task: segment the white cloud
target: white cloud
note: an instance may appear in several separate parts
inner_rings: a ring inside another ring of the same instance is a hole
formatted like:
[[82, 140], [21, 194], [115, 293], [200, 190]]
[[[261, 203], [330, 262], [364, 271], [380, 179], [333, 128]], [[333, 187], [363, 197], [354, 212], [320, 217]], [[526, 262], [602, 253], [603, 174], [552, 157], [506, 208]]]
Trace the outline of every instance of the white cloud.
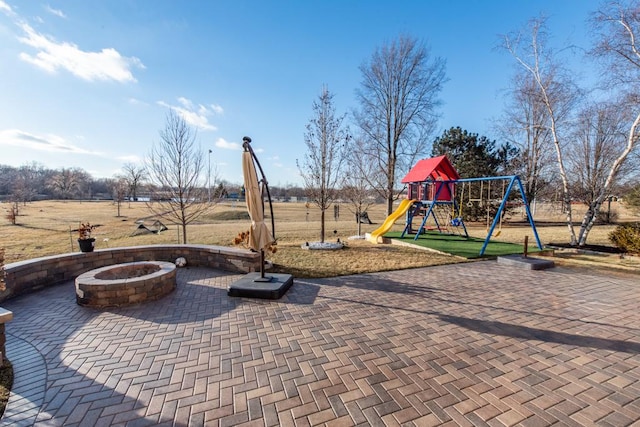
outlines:
[[223, 112], [222, 107], [211, 105], [209, 108], [201, 104], [196, 105], [190, 100], [184, 97], [178, 97], [177, 100], [180, 105], [172, 105], [162, 101], [158, 101], [158, 105], [172, 109], [189, 124], [203, 130], [209, 130], [214, 131], [218, 128], [209, 123], [209, 117]]
[[130, 163], [139, 164], [143, 163], [143, 158], [137, 155], [126, 155], [124, 156], [118, 156], [117, 159], [126, 163]]
[[15, 16], [15, 12], [13, 12], [12, 8], [6, 3], [2, 0], [0, 0], [0, 10], [8, 16]]
[[178, 97], [177, 99], [179, 103], [183, 105], [186, 109], [193, 109], [193, 104], [189, 99], [182, 97]]
[[24, 148], [50, 152], [60, 152], [78, 154], [85, 154], [100, 155], [100, 153], [91, 151], [74, 145], [68, 142], [62, 137], [53, 134], [41, 135], [37, 135], [16, 129], [0, 130], [0, 145], [24, 147]]
[[19, 58], [53, 74], [59, 69], [63, 69], [82, 79], [89, 81], [101, 80], [106, 81], [112, 80], [119, 82], [137, 82], [130, 69], [135, 68], [145, 68], [141, 61], [134, 57], [124, 57], [116, 50], [112, 48], [106, 48], [98, 52], [90, 52], [82, 51], [77, 45], [66, 42], [57, 42], [53, 38], [39, 33], [25, 22], [17, 23], [26, 35], [17, 39], [24, 44], [32, 47], [38, 52], [34, 55], [22, 52]]
[[215, 142], [215, 146], [222, 149], [226, 149], [230, 150], [241, 151], [242, 149], [242, 145], [238, 143], [233, 142], [229, 142], [222, 138], [220, 138]]
[[208, 107], [216, 114], [220, 114], [219, 115], [224, 113], [224, 111], [222, 107], [218, 105], [212, 104]]
[[66, 20], [66, 16], [61, 10], [52, 8], [50, 5], [45, 5], [45, 10], [51, 14], [52, 14], [61, 18], [65, 18]]
[[134, 105], [139, 105], [146, 106], [150, 105], [148, 103], [138, 99], [134, 98], [129, 98], [128, 101], [129, 104]]

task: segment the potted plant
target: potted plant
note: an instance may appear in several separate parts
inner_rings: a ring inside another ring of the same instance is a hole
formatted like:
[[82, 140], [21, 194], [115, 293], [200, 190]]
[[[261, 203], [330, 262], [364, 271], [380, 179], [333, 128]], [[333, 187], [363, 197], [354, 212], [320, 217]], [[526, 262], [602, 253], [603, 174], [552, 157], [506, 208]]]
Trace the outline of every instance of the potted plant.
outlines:
[[93, 252], [95, 245], [95, 238], [91, 237], [92, 230], [97, 226], [91, 225], [88, 221], [87, 223], [81, 223], [78, 229], [78, 241], [81, 252]]

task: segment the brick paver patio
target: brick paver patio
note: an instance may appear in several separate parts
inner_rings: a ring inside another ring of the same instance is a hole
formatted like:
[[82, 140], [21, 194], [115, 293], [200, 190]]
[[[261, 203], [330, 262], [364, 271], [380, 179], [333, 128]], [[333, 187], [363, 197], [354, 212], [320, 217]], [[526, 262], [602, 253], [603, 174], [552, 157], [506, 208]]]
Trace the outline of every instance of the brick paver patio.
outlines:
[[156, 302], [125, 308], [99, 310], [76, 306], [72, 282], [5, 302], [2, 306], [14, 312], [14, 320], [7, 325], [7, 349], [17, 377], [3, 424], [48, 426], [229, 425], [273, 426], [280, 425], [464, 425], [587, 425], [620, 426], [640, 423], [640, 285], [636, 277], [606, 277], [560, 269], [527, 271], [490, 261], [320, 280], [297, 280], [285, 297], [277, 301], [229, 298], [225, 286], [239, 276], [203, 268], [180, 269], [176, 292]]

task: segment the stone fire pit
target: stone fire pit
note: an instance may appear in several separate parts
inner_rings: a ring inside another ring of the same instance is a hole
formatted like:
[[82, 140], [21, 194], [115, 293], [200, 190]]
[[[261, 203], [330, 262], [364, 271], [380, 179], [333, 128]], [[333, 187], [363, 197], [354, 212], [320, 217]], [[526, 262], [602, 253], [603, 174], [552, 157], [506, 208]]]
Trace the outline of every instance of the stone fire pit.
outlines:
[[160, 298], [172, 292], [176, 286], [176, 268], [173, 263], [158, 261], [144, 261], [118, 264], [91, 270], [78, 276], [75, 281], [76, 295], [76, 300], [79, 305], [93, 307], [107, 307], [131, 305]]

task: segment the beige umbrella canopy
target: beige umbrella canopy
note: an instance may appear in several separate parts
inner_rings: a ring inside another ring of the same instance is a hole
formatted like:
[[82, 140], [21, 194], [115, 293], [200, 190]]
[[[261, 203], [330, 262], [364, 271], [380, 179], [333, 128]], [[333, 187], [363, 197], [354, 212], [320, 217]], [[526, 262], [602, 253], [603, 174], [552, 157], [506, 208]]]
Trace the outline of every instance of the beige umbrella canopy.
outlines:
[[[248, 297], [278, 299], [293, 285], [293, 276], [289, 274], [274, 273], [266, 277], [264, 273], [265, 268], [264, 255], [265, 251], [270, 245], [275, 243], [275, 224], [269, 188], [263, 170], [250, 145], [252, 139], [246, 136], [243, 139], [243, 151], [242, 163], [245, 188], [245, 196], [247, 208], [251, 219], [251, 225], [248, 244], [250, 248], [260, 253], [260, 273], [256, 278], [256, 272], [250, 272], [244, 277], [229, 285], [227, 292], [228, 296]], [[271, 232], [265, 223], [264, 212], [264, 202], [262, 189], [266, 190], [269, 201], [269, 205], [271, 213]], [[258, 170], [262, 179], [258, 181]]]
[[246, 203], [249, 215], [251, 219], [251, 226], [249, 240], [249, 247], [257, 252], [266, 249], [274, 240], [265, 222], [263, 196], [258, 183], [257, 174], [251, 151], [243, 151], [242, 161]]

